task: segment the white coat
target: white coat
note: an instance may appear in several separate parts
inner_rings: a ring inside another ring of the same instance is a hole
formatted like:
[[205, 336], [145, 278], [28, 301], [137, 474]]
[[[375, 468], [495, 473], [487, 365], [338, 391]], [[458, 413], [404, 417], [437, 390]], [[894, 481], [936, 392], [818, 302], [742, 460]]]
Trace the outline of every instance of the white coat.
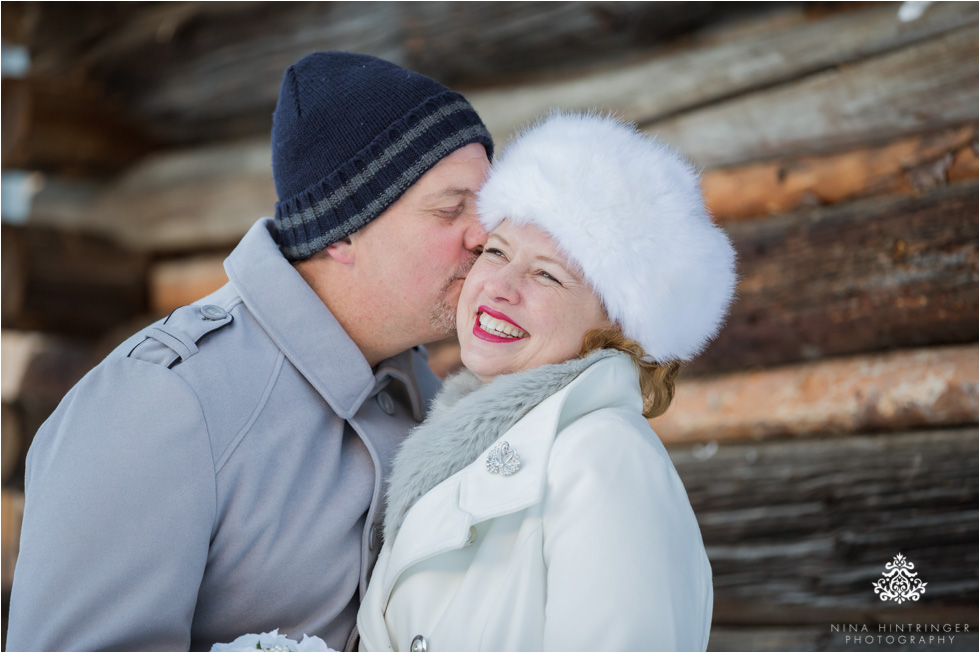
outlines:
[[543, 400], [500, 437], [520, 456], [520, 470], [508, 476], [488, 472], [485, 453], [425, 493], [409, 508], [394, 540], [384, 544], [357, 618], [361, 650], [706, 650], [713, 602], [710, 566], [686, 492], [663, 446], [641, 413], [642, 403], [635, 369], [629, 358], [619, 353], [596, 362], [560, 390]]

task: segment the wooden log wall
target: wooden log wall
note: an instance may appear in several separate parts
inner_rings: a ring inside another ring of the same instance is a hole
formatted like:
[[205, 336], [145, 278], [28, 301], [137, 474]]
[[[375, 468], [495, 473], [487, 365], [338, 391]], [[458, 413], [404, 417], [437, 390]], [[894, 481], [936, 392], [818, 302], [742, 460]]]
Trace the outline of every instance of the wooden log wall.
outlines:
[[[703, 190], [715, 218], [730, 233], [739, 255], [739, 293], [724, 331], [703, 356], [683, 371], [671, 411], [653, 422], [687, 486], [714, 569], [716, 600], [710, 650], [894, 650], [886, 641], [855, 644], [841, 624], [864, 626], [874, 634], [892, 624], [967, 624], [970, 630], [936, 650], [976, 650], [978, 643], [978, 217], [978, 9], [976, 3], [933, 2], [914, 20], [899, 19], [900, 3], [348, 3], [3, 3], [4, 41], [29, 48], [32, 69], [25, 78], [4, 79], [3, 169], [33, 172], [33, 202], [27, 219], [3, 225], [3, 589], [15, 559], [24, 454], [34, 431], [74, 382], [116, 343], [147, 322], [224, 284], [221, 260], [257, 217], [271, 213], [275, 199], [267, 150], [270, 118], [284, 67], [313, 49], [345, 49], [374, 54], [433, 76], [468, 94], [501, 146], [520, 125], [555, 108], [612, 110], [676, 146], [704, 169]], [[871, 587], [899, 552], [915, 563], [928, 589], [919, 601], [881, 601]], [[432, 350], [431, 365], [442, 375], [459, 366], [458, 345], [449, 340]]]

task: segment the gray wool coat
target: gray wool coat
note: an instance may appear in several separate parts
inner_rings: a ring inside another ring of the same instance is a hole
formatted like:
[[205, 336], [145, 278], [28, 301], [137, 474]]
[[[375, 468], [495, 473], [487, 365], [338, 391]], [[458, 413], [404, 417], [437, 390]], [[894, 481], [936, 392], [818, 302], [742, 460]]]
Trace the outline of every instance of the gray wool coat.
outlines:
[[28, 456], [21, 546], [12, 589], [7, 640], [7, 650], [204, 650], [245, 633], [275, 629], [290, 636], [317, 635], [338, 651], [349, 645], [359, 601], [380, 548], [384, 485], [394, 449], [419, 420], [438, 386], [420, 351], [408, 351], [371, 368], [332, 315], [274, 245], [266, 219], [257, 222], [224, 263], [230, 282], [212, 295], [179, 310], [127, 340], [80, 381], [36, 435]]

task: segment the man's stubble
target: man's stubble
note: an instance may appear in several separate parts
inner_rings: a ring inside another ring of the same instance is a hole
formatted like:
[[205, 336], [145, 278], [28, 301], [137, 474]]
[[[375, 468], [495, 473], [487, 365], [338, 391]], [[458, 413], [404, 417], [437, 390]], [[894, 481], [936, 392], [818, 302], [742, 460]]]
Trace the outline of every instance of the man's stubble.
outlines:
[[475, 255], [449, 279], [441, 290], [439, 301], [429, 314], [429, 322], [433, 329], [446, 336], [453, 335], [456, 331], [456, 312], [459, 296], [458, 292], [453, 294], [454, 299], [450, 299], [450, 294], [455, 282], [464, 280], [478, 257]]

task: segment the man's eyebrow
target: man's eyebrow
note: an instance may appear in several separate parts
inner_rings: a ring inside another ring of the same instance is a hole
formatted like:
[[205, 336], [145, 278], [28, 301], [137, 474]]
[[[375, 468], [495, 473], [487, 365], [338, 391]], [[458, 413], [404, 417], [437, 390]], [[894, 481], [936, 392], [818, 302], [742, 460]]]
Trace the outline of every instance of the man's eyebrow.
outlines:
[[470, 198], [475, 198], [476, 194], [472, 189], [466, 188], [449, 188], [423, 197], [423, 202], [434, 202], [449, 198], [459, 197]]

